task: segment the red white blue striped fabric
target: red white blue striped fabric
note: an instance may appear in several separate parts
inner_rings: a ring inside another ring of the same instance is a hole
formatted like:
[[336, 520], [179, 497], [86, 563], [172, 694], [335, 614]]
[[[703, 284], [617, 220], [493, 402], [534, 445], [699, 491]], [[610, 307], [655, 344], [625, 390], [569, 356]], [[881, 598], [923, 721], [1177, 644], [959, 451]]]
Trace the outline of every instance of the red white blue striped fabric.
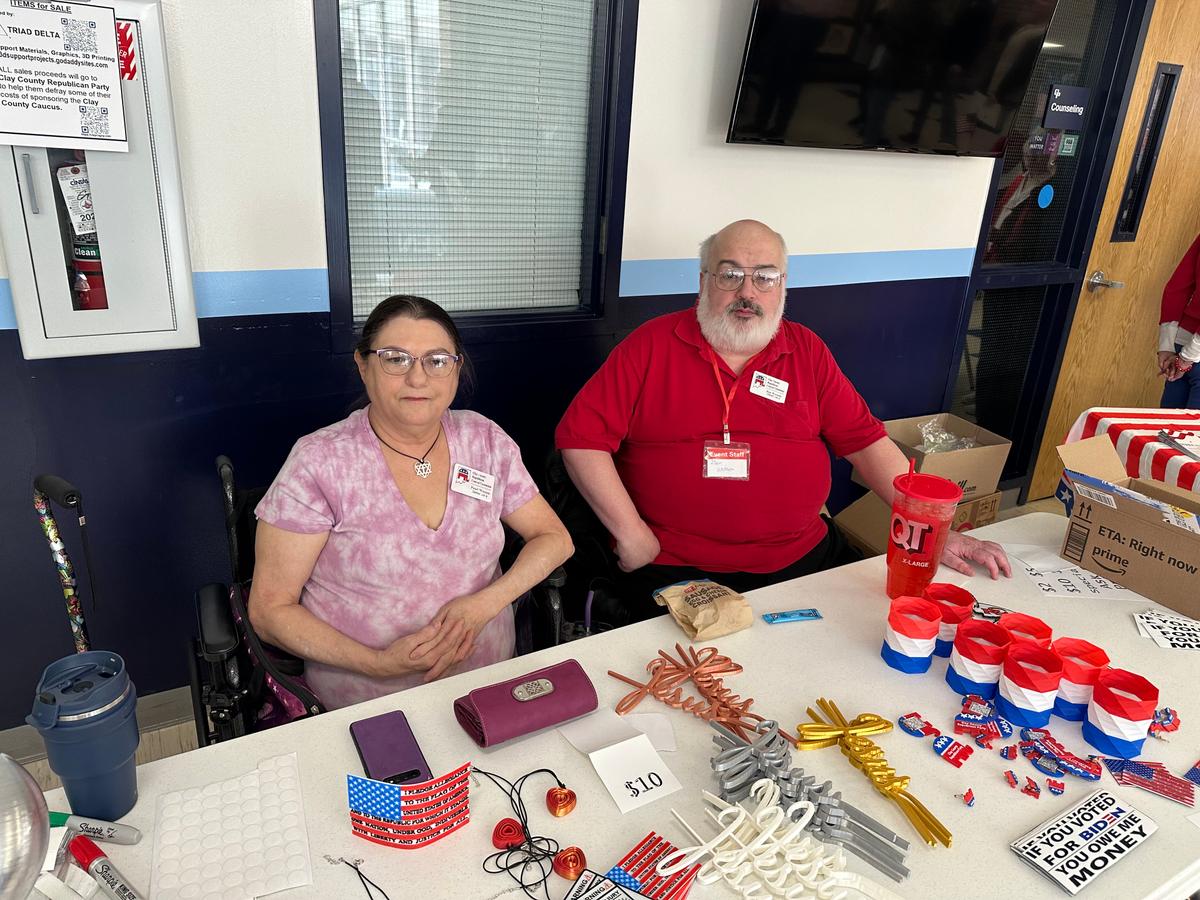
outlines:
[[997, 624], [981, 619], [971, 618], [959, 626], [945, 677], [951, 688], [960, 694], [975, 694], [988, 701], [995, 697], [1002, 666], [1011, 642], [1008, 633]]
[[1022, 727], [1039, 728], [1047, 725], [1058, 693], [1064, 665], [1056, 653], [1026, 641], [1019, 641], [1012, 645], [1005, 660], [998, 686], [998, 695], [996, 699], [996, 712], [1014, 725]]
[[1092, 408], [1081, 414], [1069, 432], [1067, 443], [1106, 434], [1114, 445], [1129, 475], [1162, 482], [1200, 493], [1200, 464], [1172, 447], [1157, 440], [1159, 432], [1165, 430], [1177, 438], [1200, 433], [1200, 411], [1128, 408]]
[[1109, 665], [1110, 660], [1104, 650], [1087, 641], [1076, 638], [1064, 637], [1054, 641], [1051, 647], [1063, 661], [1063, 675], [1053, 709], [1054, 714], [1071, 721], [1083, 721], [1086, 717], [1087, 707], [1091, 700], [1094, 686], [1101, 671]]
[[1159, 695], [1158, 689], [1142, 676], [1120, 669], [1106, 669], [1099, 674], [1082, 728], [1082, 735], [1088, 743], [1105, 755], [1129, 759], [1139, 755], [1153, 718]]
[[930, 667], [941, 617], [938, 607], [930, 601], [916, 597], [899, 597], [892, 601], [885, 627], [881, 656], [888, 665], [907, 674], [918, 674], [926, 672]]

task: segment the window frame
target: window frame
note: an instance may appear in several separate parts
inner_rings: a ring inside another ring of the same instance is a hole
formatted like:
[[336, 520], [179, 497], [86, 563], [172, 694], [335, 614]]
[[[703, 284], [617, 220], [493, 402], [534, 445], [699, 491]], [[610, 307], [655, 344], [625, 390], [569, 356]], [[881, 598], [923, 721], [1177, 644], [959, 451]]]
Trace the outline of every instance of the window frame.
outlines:
[[[566, 307], [464, 312], [453, 315], [467, 342], [510, 341], [617, 333], [622, 241], [637, 24], [638, 0], [597, 0], [593, 25], [595, 40], [592, 64], [583, 226], [581, 242], [581, 305]], [[358, 336], [352, 303], [341, 62], [340, 0], [313, 0], [317, 79], [330, 310], [329, 314], [331, 346], [334, 353], [350, 353]]]

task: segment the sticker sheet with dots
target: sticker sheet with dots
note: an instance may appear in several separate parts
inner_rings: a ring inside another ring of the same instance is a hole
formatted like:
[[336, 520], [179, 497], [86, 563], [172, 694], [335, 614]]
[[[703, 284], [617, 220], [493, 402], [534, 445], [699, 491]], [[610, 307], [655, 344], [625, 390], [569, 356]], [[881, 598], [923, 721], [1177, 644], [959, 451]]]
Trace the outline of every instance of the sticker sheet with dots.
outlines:
[[296, 755], [288, 754], [263, 760], [253, 772], [204, 786], [166, 793], [158, 798], [154, 837], [151, 895], [158, 900], [248, 900], [313, 882]]

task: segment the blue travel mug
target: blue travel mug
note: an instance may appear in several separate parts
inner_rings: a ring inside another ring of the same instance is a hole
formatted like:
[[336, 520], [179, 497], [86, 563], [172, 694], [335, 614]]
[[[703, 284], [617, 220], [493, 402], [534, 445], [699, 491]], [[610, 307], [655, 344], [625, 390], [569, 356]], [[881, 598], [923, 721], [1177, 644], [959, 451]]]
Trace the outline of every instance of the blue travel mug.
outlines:
[[106, 651], [87, 651], [58, 660], [46, 668], [39, 683], [32, 712], [25, 720], [42, 734], [51, 768], [61, 779], [73, 814], [114, 822], [129, 812], [137, 800], [135, 753], [140, 740], [136, 717], [136, 692], [120, 655]]

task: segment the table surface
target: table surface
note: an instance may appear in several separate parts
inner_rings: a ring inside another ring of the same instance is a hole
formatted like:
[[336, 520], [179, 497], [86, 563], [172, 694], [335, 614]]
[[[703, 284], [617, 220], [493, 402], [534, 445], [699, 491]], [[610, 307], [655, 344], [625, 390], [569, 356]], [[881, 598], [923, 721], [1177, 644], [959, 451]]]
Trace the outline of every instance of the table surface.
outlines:
[[[591, 867], [604, 872], [651, 829], [686, 847], [691, 842], [669, 815], [674, 807], [693, 825], [703, 822], [700, 790], [712, 788], [710, 728], [699, 720], [647, 698], [636, 711], [668, 714], [680, 749], [661, 755], [684, 789], [622, 817], [584, 756], [553, 729], [480, 751], [455, 722], [451, 702], [468, 691], [574, 656], [596, 684], [601, 706], [613, 707], [626, 690], [607, 670], [637, 678], [657, 651], [683, 641], [682, 631], [665, 617], [498, 664], [325, 715], [138, 767], [139, 802], [123, 820], [146, 835], [136, 847], [109, 845], [112, 859], [134, 885], [149, 890], [156, 797], [166, 791], [195, 787], [252, 771], [258, 760], [293, 751], [298, 758], [315, 884], [274, 895], [283, 900], [358, 896], [361, 888], [347, 866], [327, 862], [325, 856], [363, 859], [363, 871], [394, 897], [465, 898], [519, 897], [506, 877], [481, 872], [495, 822], [511, 814], [505, 795], [482, 779], [471, 790], [471, 824], [428, 848], [411, 852], [382, 847], [351, 836], [344, 775], [362, 771], [347, 729], [353, 721], [395, 709], [403, 709], [436, 776], [467, 761], [512, 779], [535, 767], [550, 767], [580, 796], [576, 811], [561, 820], [550, 817], [541, 801], [549, 784], [536, 779], [525, 789], [533, 831], [584, 849]], [[898, 886], [852, 857], [850, 865], [904, 896], [1065, 897], [1058, 887], [1019, 861], [1007, 843], [1103, 786], [1156, 820], [1160, 829], [1126, 862], [1104, 873], [1097, 896], [1180, 898], [1200, 888], [1200, 831], [1185, 818], [1194, 811], [1139, 789], [1117, 786], [1106, 773], [1098, 784], [1066, 776], [1066, 794], [1033, 799], [1008, 788], [1002, 773], [1011, 766], [1023, 776], [1037, 771], [1021, 758], [1009, 764], [995, 752], [979, 750], [958, 770], [934, 755], [927, 740], [917, 740], [896, 729], [878, 740], [896, 771], [913, 776], [911, 789], [954, 833], [952, 849], [925, 847], [902, 816], [835, 748], [794, 755], [808, 773], [831, 779], [846, 799], [913, 842], [910, 878]], [[735, 693], [756, 698], [756, 711], [794, 728], [817, 697], [832, 698], [849, 717], [868, 710], [890, 719], [917, 710], [948, 734], [959, 703], [943, 679], [946, 661], [937, 658], [926, 675], [905, 676], [887, 667], [878, 656], [887, 607], [882, 556], [757, 591], [747, 596], [757, 613], [752, 628], [711, 642], [745, 669], [725, 682]], [[1105, 648], [1115, 663], [1146, 675], [1161, 688], [1162, 701], [1179, 709], [1183, 726], [1170, 743], [1148, 739], [1145, 754], [1181, 774], [1200, 756], [1200, 704], [1196, 700], [1194, 651], [1162, 649], [1138, 635], [1130, 614], [1148, 608], [1149, 601], [1043, 599], [1023, 574], [993, 583], [985, 575], [967, 578], [942, 568], [939, 578], [968, 585], [982, 601], [1040, 616], [1060, 635], [1081, 636]], [[1066, 519], [1040, 512], [979, 529], [980, 538], [1058, 548]], [[822, 621], [767, 626], [757, 614], [800, 607], [819, 607]], [[1052, 718], [1053, 733], [1075, 751], [1086, 751], [1078, 724]], [[691, 897], [735, 896], [719, 884], [693, 887]], [[953, 796], [973, 787], [977, 804], [969, 809]], [[61, 789], [46, 794], [51, 809], [66, 809]], [[552, 875], [551, 898], [562, 898], [568, 884]]]

